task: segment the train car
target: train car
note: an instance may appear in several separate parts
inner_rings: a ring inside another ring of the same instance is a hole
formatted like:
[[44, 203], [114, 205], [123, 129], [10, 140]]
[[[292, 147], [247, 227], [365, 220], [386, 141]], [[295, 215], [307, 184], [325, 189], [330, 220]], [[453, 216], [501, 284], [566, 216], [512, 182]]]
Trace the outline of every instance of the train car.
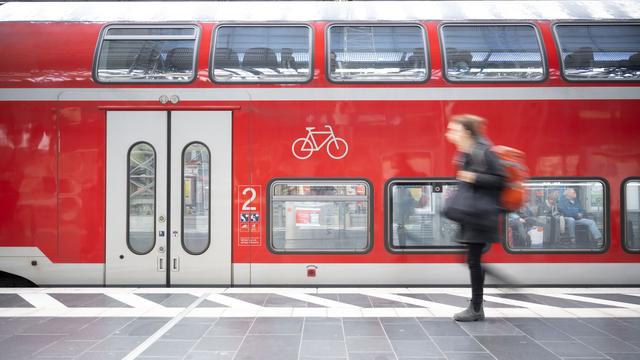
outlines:
[[[444, 134], [450, 115], [471, 113], [488, 119], [487, 133], [494, 143], [524, 150], [531, 177], [526, 183], [528, 202], [520, 211], [502, 216], [502, 241], [486, 251], [486, 262], [519, 284], [640, 284], [640, 8], [635, 0], [606, 1], [253, 2], [11, 3], [0, 5], [0, 268], [5, 278], [24, 279], [38, 285], [153, 286], [193, 286], [452, 285], [469, 283], [462, 248], [456, 241], [457, 226], [441, 216], [440, 209], [455, 187], [454, 147], [446, 142]], [[581, 211], [568, 213], [568, 203]]]

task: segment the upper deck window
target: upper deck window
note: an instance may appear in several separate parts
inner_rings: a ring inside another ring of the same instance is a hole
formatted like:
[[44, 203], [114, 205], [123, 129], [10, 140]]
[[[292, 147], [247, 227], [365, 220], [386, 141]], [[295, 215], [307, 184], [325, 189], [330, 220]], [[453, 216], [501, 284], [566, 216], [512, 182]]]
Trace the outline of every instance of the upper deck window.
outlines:
[[485, 82], [502, 81], [540, 81], [544, 79], [544, 66], [541, 45], [535, 28], [530, 25], [444, 25], [442, 29], [442, 39], [445, 52], [445, 75], [448, 80], [456, 82], [472, 82], [481, 81]]
[[555, 30], [561, 53], [563, 75], [569, 80], [598, 80], [603, 81], [640, 80], [640, 25], [602, 24], [593, 25], [575, 24], [556, 25]]
[[328, 74], [332, 81], [341, 82], [417, 82], [426, 80], [428, 72], [428, 63], [424, 30], [418, 25], [368, 26], [353, 26], [334, 25], [329, 28]]
[[195, 51], [200, 29], [196, 26], [182, 25], [113, 25], [104, 29], [102, 39], [98, 51], [96, 74], [96, 79], [100, 82], [189, 82], [194, 78], [195, 70]]
[[311, 76], [311, 31], [308, 26], [292, 25], [258, 26], [251, 25], [235, 26], [225, 26], [218, 27], [216, 34], [212, 68], [213, 72], [212, 77], [215, 82], [304, 82], [309, 80]]

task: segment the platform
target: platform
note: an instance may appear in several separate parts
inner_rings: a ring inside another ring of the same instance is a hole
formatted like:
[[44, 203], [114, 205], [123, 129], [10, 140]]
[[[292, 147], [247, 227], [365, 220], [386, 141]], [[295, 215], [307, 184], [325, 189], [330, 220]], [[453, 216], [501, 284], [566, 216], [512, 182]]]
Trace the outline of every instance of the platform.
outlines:
[[20, 289], [0, 289], [0, 359], [200, 359], [277, 360], [297, 359], [314, 360], [392, 360], [446, 359], [455, 360], [516, 359], [521, 360], [568, 359], [640, 359], [640, 288], [487, 288], [485, 295], [486, 321], [471, 323], [456, 323], [450, 317], [467, 304], [470, 290], [466, 288], [24, 288]]

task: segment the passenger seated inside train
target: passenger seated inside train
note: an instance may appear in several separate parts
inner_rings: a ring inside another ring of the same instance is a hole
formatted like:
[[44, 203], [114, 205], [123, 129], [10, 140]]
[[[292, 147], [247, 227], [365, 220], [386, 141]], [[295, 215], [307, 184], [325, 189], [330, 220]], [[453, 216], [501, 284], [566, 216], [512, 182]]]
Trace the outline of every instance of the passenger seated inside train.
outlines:
[[281, 55], [280, 66], [281, 68], [290, 69], [297, 69], [297, 66], [295, 58], [293, 56], [293, 50], [290, 48], [282, 48], [281, 51]]
[[525, 247], [532, 247], [531, 237], [529, 233], [534, 227], [539, 225], [539, 224], [530, 208], [526, 206], [517, 212], [509, 213], [508, 218], [509, 225], [511, 229], [513, 240], [513, 246], [520, 248]]
[[567, 55], [565, 59], [565, 68], [570, 69], [589, 69], [593, 68], [594, 57], [593, 53], [593, 49], [590, 47], [581, 47], [572, 53]]
[[412, 55], [409, 56], [406, 61], [405, 67], [410, 68], [416, 69], [425, 68], [425, 56], [424, 49], [422, 48], [415, 48], [413, 51]]
[[469, 71], [472, 61], [472, 56], [470, 52], [466, 51], [460, 51], [455, 48], [446, 48], [446, 55], [448, 70], [458, 72], [464, 72]]
[[565, 217], [567, 230], [570, 238], [572, 242], [576, 242], [576, 225], [582, 225], [588, 227], [589, 234], [597, 243], [598, 247], [602, 246], [603, 237], [594, 220], [586, 218], [586, 213], [577, 199], [577, 194], [574, 188], [569, 187], [564, 192], [563, 196], [558, 203], [558, 208], [561, 214]]
[[343, 68], [342, 63], [337, 60], [337, 56], [335, 52], [336, 51], [331, 51], [330, 54], [330, 72], [332, 72], [332, 73], [336, 71], [336, 69], [341, 69]]

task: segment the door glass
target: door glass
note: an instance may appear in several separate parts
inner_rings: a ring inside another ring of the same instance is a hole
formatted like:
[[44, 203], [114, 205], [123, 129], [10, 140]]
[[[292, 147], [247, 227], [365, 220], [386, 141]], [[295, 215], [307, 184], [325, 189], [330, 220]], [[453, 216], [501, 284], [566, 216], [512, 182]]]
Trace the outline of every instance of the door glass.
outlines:
[[185, 251], [191, 254], [196, 255], [202, 254], [208, 248], [210, 241], [210, 210], [210, 156], [208, 148], [203, 143], [191, 143], [185, 149], [183, 153], [183, 182], [182, 186], [183, 192], [183, 245]]
[[141, 142], [133, 145], [129, 151], [128, 162], [128, 191], [127, 244], [131, 251], [140, 255], [148, 253], [152, 250], [155, 244], [155, 206], [156, 180], [155, 176], [156, 170], [156, 162], [155, 152], [152, 146], [147, 143]]

